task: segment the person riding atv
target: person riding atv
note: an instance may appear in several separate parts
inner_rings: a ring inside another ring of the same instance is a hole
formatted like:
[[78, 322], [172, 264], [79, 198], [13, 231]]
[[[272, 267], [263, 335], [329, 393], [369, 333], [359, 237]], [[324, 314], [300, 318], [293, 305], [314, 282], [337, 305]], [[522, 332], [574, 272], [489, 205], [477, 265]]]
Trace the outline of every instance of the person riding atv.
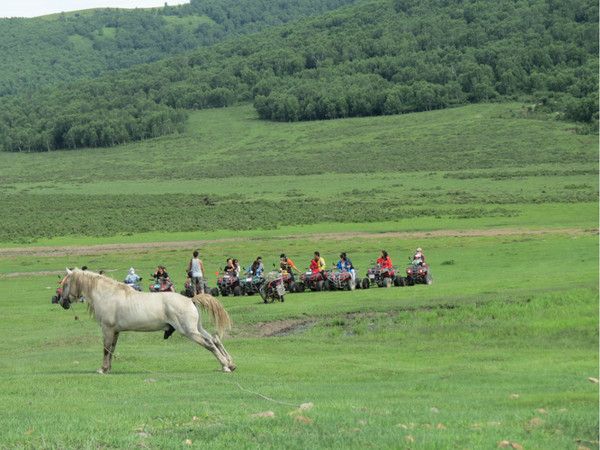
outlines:
[[310, 269], [312, 273], [319, 273], [323, 274], [326, 268], [326, 264], [324, 258], [321, 257], [319, 252], [315, 250], [313, 259], [310, 262]]
[[248, 275], [261, 277], [264, 271], [264, 267], [262, 261], [262, 257], [258, 256], [247, 271], [246, 272]]
[[150, 285], [150, 292], [175, 292], [173, 284], [165, 267], [161, 265], [157, 267], [157, 268], [154, 274], [150, 275], [154, 279], [154, 283]]
[[355, 285], [355, 281], [356, 273], [355, 269], [351, 261], [347, 256], [346, 252], [342, 252], [340, 255], [340, 259], [336, 266], [340, 271], [344, 271], [350, 273], [353, 285]]
[[139, 275], [135, 273], [135, 268], [131, 267], [128, 272], [128, 275], [124, 278], [124, 283], [129, 286], [133, 289], [139, 291], [141, 291], [140, 282], [142, 279]]
[[425, 256], [421, 248], [419, 248], [421, 247], [417, 248], [414, 255], [413, 256], [413, 261], [421, 265], [425, 264]]
[[280, 269], [283, 271], [288, 273], [291, 281], [295, 281], [293, 271], [295, 270], [298, 274], [302, 273], [297, 267], [291, 258], [287, 257], [283, 252], [280, 256]]

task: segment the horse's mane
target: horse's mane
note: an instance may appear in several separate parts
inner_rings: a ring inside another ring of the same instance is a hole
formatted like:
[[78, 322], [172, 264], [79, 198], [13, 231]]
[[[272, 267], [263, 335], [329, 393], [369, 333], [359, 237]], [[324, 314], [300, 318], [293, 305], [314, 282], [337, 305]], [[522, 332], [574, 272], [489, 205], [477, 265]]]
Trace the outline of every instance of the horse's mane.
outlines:
[[[131, 288], [123, 283], [98, 273], [87, 270], [73, 269], [71, 276], [71, 291], [73, 295], [79, 297], [93, 291], [99, 288], [99, 285], [106, 284], [111, 288], [115, 290], [120, 290], [125, 295], [129, 295], [133, 292]], [[95, 315], [93, 301], [86, 301], [89, 313], [93, 316]]]

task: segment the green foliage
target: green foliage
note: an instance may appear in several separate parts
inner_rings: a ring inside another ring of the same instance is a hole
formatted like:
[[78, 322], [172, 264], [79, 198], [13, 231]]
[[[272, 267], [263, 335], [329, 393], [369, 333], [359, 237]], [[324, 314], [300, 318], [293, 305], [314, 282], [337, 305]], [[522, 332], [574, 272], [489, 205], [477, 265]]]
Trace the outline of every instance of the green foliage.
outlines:
[[[115, 109], [122, 111], [131, 99], [148, 106], [126, 114], [140, 120], [146, 115], [154, 115], [156, 134], [174, 132], [185, 119], [185, 113], [169, 114], [169, 109], [191, 109], [229, 106], [238, 102], [253, 101], [260, 118], [278, 121], [312, 120], [425, 111], [471, 102], [521, 98], [537, 104], [541, 111], [559, 111], [561, 118], [589, 123], [597, 121], [597, 48], [594, 37], [598, 28], [590, 0], [573, 0], [570, 13], [552, 8], [543, 0], [513, 2], [485, 0], [444, 3], [433, 0], [396, 6], [385, 0], [377, 0], [339, 10], [320, 17], [228, 41], [181, 56], [117, 73], [95, 81], [82, 82], [65, 89], [52, 89], [34, 94], [25, 101], [22, 96], [0, 100], [0, 146], [9, 151], [40, 151], [72, 147], [73, 141], [66, 136], [70, 128], [79, 126], [77, 115], [85, 116], [88, 107], [109, 121]], [[143, 139], [149, 136], [132, 125], [127, 130], [127, 140]], [[95, 121], [96, 130], [84, 134], [108, 135], [103, 120]], [[90, 146], [111, 145], [106, 139], [85, 139]], [[134, 123], [130, 116], [124, 122]]]
[[268, 2], [257, 0], [236, 1], [232, 0], [194, 0], [184, 6], [149, 9], [124, 10], [118, 9], [100, 9], [28, 19], [13, 18], [0, 20], [0, 54], [4, 57], [0, 69], [0, 96], [38, 90], [41, 86], [77, 80], [81, 78], [96, 77], [106, 72], [154, 61], [205, 45], [209, 45], [231, 36], [255, 32], [265, 27], [280, 24], [303, 17], [316, 15], [349, 3], [354, 0], [333, 0], [319, 1], [311, 0]]

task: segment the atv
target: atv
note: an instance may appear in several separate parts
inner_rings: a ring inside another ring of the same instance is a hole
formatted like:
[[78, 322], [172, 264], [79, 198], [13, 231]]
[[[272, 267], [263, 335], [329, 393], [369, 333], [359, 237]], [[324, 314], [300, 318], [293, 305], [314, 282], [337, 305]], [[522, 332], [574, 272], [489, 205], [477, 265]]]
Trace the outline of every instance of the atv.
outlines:
[[226, 296], [232, 295], [235, 296], [242, 296], [242, 289], [240, 285], [240, 281], [238, 277], [232, 274], [225, 272], [221, 272], [218, 276], [217, 282], [217, 286], [219, 291], [221, 295]]
[[174, 286], [170, 279], [162, 277], [160, 278], [155, 278], [153, 283], [149, 287], [150, 292], [174, 292]]
[[135, 290], [139, 292], [143, 291], [142, 290], [141, 285], [142, 278], [139, 278], [137, 282], [127, 282], [127, 280], [124, 280], [123, 283]]
[[300, 282], [296, 284], [296, 292], [303, 292], [307, 289], [310, 289], [312, 291], [323, 291], [325, 288], [325, 282], [327, 279], [327, 271], [314, 273], [309, 270], [302, 274], [300, 278]]
[[396, 270], [393, 268], [383, 268], [379, 265], [375, 265], [367, 270], [367, 276], [363, 279], [361, 288], [367, 289], [374, 285], [379, 287], [404, 286], [404, 281], [402, 277], [396, 276]]
[[[181, 291], [180, 294], [190, 298], [192, 298], [194, 294], [194, 289], [193, 291], [192, 283], [189, 278], [185, 283], [184, 290]], [[203, 288], [203, 292], [211, 295], [214, 297], [219, 297], [219, 289], [215, 288], [210, 288], [205, 280], [206, 279], [202, 279]], [[196, 290], [199, 291], [199, 289]]]
[[58, 304], [62, 295], [63, 288], [59, 285], [57, 288], [54, 296], [52, 296], [51, 301], [52, 304]]
[[264, 282], [259, 289], [259, 293], [265, 304], [266, 303], [272, 303], [276, 300], [279, 300], [280, 302], [284, 302], [285, 293], [286, 293], [282, 275], [279, 271], [272, 271], [267, 274]]
[[406, 284], [410, 286], [417, 284], [424, 284], [431, 285], [433, 280], [431, 275], [429, 271], [429, 266], [425, 263], [420, 260], [413, 260], [410, 264], [406, 269]]
[[259, 290], [265, 280], [262, 276], [258, 276], [249, 274], [246, 274], [246, 276], [240, 279], [240, 283], [242, 294], [245, 294], [251, 296], [259, 293]]
[[282, 276], [283, 282], [287, 292], [293, 293], [298, 291], [298, 287], [292, 274], [286, 271], [282, 271]]
[[355, 288], [356, 284], [352, 277], [351, 273], [347, 271], [333, 270], [328, 272], [327, 280], [325, 282], [325, 288], [328, 290], [345, 290], [349, 291]]

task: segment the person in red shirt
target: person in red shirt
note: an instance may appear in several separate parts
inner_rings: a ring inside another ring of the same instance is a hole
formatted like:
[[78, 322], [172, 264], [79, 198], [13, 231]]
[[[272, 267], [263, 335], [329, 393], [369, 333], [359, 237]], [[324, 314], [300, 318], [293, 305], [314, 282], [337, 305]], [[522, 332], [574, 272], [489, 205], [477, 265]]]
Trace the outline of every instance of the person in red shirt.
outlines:
[[321, 257], [319, 252], [315, 250], [314, 255], [314, 256], [310, 263], [310, 270], [314, 273], [324, 272], [324, 271], [326, 267], [324, 258]]
[[377, 259], [377, 264], [383, 269], [391, 269], [392, 267], [392, 263], [391, 259], [388, 254], [387, 251], [383, 250], [382, 249], [380, 258]]

